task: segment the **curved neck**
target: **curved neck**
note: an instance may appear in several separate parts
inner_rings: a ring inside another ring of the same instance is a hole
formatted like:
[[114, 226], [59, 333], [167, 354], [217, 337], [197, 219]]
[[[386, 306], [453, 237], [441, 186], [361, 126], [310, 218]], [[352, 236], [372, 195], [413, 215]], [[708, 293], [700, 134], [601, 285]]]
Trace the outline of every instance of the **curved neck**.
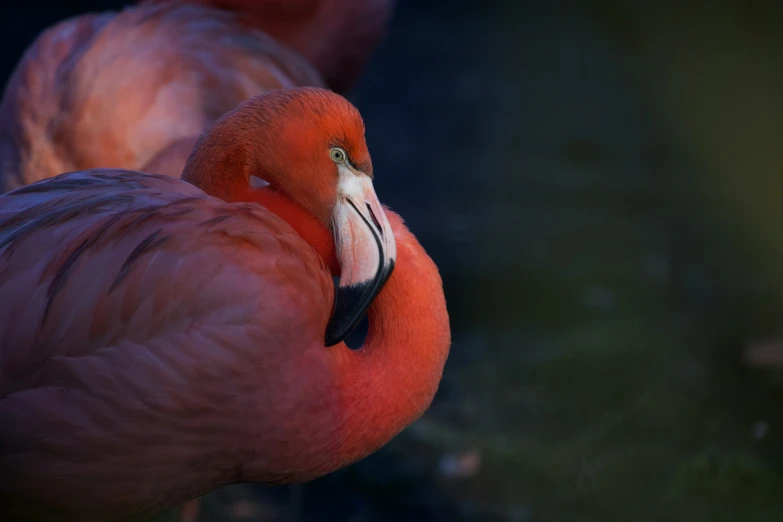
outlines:
[[[385, 208], [397, 245], [396, 267], [368, 311], [369, 332], [363, 346], [353, 351], [342, 342], [330, 349], [339, 363], [339, 399], [342, 404], [340, 424], [349, 428], [358, 441], [349, 448], [358, 457], [374, 450], [378, 443], [389, 439], [419, 417], [429, 406], [437, 390], [451, 343], [449, 319], [441, 280], [437, 267], [397, 214]], [[339, 266], [331, 233], [316, 219], [286, 196], [269, 187], [248, 190], [240, 200], [258, 202], [290, 224], [319, 254], [334, 276], [339, 276]], [[354, 455], [343, 455], [349, 462]]]
[[[401, 217], [388, 209], [384, 209], [393, 231], [397, 245], [396, 267], [368, 311], [369, 329], [365, 343], [358, 350], [352, 350], [342, 343], [327, 349], [337, 363], [335, 399], [339, 407], [322, 412], [330, 417], [342, 448], [331, 456], [343, 465], [355, 461], [375, 451], [411, 423], [419, 418], [429, 406], [438, 388], [451, 343], [449, 319], [440, 276], [434, 263], [404, 224]], [[272, 187], [250, 188], [234, 193], [234, 201], [253, 201], [261, 204], [287, 222], [321, 257], [333, 275], [339, 275], [339, 265], [332, 236], [328, 229], [311, 214]]]
[[[386, 212], [397, 244], [397, 256], [395, 268], [381, 292], [377, 295], [368, 312], [369, 331], [363, 346], [353, 351], [343, 343], [330, 348], [341, 363], [341, 397], [351, 406], [344, 410], [347, 417], [359, 416], [363, 425], [372, 417], [382, 424], [385, 419], [397, 421], [386, 428], [398, 431], [417, 418], [429, 405], [436, 391], [450, 347], [450, 325], [440, 276], [436, 266], [412, 233], [405, 226], [401, 217], [387, 208]], [[287, 222], [321, 257], [333, 275], [339, 276], [339, 266], [331, 233], [308, 212], [272, 187], [247, 190], [238, 200], [258, 202]], [[406, 401], [399, 397], [399, 390], [406, 390]], [[377, 431], [371, 439], [379, 439]]]
[[[397, 214], [385, 208], [397, 245], [396, 267], [368, 311], [369, 331], [363, 347], [353, 351], [343, 343], [327, 348], [338, 363], [336, 399], [341, 406], [336, 409], [336, 427], [344, 441], [343, 454], [334, 456], [343, 462], [352, 462], [374, 451], [424, 413], [436, 393], [451, 343], [449, 319], [440, 276], [436, 266]], [[316, 250], [334, 275], [340, 275], [332, 234], [318, 220], [287, 197], [270, 187], [248, 190], [242, 200], [259, 202], [286, 221]]]
[[397, 242], [397, 259], [395, 268], [387, 283], [375, 299], [368, 312], [369, 332], [364, 344], [359, 350], [351, 350], [343, 343], [337, 346], [341, 372], [341, 399], [344, 405], [345, 425], [358, 440], [345, 460], [351, 460], [374, 450], [421, 416], [430, 404], [437, 390], [451, 344], [449, 320], [440, 276], [436, 266], [397, 214], [385, 209]]

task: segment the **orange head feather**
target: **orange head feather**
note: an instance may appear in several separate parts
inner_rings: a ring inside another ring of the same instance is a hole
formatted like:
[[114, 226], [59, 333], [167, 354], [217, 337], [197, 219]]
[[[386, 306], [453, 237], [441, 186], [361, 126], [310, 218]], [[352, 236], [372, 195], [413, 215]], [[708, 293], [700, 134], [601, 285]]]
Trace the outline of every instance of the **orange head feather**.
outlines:
[[[372, 164], [364, 138], [364, 125], [358, 110], [344, 98], [327, 90], [314, 87], [275, 91], [252, 99], [224, 116], [199, 139], [185, 167], [182, 177], [212, 195], [228, 201], [258, 201], [288, 222], [322, 257], [334, 274], [340, 273], [332, 317], [327, 328], [325, 340], [327, 345], [336, 344], [346, 337], [359, 321], [394, 269], [397, 246], [390, 225], [372, 185]], [[260, 190], [250, 185], [252, 175], [269, 182], [269, 188]], [[329, 227], [335, 240], [329, 240]]]
[[329, 224], [337, 195], [338, 170], [329, 154], [332, 147], [340, 147], [347, 153], [349, 162], [358, 171], [372, 177], [372, 164], [364, 136], [364, 123], [358, 110], [343, 97], [325, 89], [305, 87], [287, 90], [277, 90], [251, 99], [223, 117], [200, 138], [184, 169], [182, 178], [198, 186], [210, 194], [229, 201], [253, 200], [250, 176], [257, 176], [310, 212], [324, 225]]

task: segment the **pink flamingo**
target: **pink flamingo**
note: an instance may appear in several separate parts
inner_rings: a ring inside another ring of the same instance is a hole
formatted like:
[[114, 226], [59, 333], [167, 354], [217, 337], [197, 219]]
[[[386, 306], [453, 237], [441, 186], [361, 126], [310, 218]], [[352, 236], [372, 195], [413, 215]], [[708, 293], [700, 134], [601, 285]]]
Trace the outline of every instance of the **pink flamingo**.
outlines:
[[343, 92], [354, 83], [371, 53], [385, 33], [395, 0], [214, 0], [148, 0], [117, 13], [88, 14], [63, 21], [44, 31], [26, 52], [11, 77], [0, 106], [0, 193], [68, 171], [111, 167], [179, 176], [198, 136], [218, 118], [252, 96], [272, 90], [300, 86], [328, 86]]
[[[450, 345], [449, 321], [438, 269], [397, 215], [381, 206], [372, 185], [373, 170], [359, 112], [343, 97], [319, 88], [277, 90], [252, 99], [224, 116], [200, 138], [180, 178], [106, 169], [64, 174], [0, 195], [0, 520], [144, 520], [222, 485], [238, 482], [295, 483], [309, 480], [350, 464], [377, 450], [425, 411], [436, 392]], [[342, 341], [367, 310], [370, 332], [362, 347], [351, 351]], [[270, 185], [254, 189], [250, 176], [261, 176]], [[336, 291], [330, 275], [341, 277]]]

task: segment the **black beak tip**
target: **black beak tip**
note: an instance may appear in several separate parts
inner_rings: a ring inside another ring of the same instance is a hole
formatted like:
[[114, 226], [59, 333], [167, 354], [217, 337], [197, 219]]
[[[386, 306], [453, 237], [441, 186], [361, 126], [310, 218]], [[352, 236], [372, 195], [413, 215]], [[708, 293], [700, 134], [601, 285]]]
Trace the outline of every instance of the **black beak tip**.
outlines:
[[325, 347], [330, 347], [335, 345], [344, 340], [347, 335], [341, 336], [334, 332], [330, 332], [328, 328], [325, 337]]
[[373, 292], [374, 281], [367, 281], [366, 283], [336, 288], [335, 300], [331, 317], [326, 329], [325, 338], [325, 343], [327, 347], [335, 345], [344, 340], [356, 328], [371, 302], [376, 292]]
[[325, 337], [325, 347], [333, 346], [345, 340], [359, 324], [375, 297], [380, 291], [388, 279], [394, 267], [394, 263], [392, 260], [388, 266], [381, 270], [375, 278], [360, 284], [337, 288], [332, 314], [326, 328]]

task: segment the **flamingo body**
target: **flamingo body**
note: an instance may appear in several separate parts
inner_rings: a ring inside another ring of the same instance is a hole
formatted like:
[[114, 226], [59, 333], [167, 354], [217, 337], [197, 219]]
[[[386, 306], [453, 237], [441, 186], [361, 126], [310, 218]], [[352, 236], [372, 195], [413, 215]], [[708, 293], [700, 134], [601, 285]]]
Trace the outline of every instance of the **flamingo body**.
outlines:
[[[244, 476], [241, 467], [223, 466], [232, 460], [267, 469], [266, 481], [281, 481], [291, 474], [314, 473], [325, 466], [316, 440], [298, 441], [302, 428], [292, 421], [313, 407], [326, 413], [337, 407], [331, 399], [328, 360], [321, 339], [328, 317], [333, 292], [331, 278], [314, 250], [285, 222], [256, 204], [227, 204], [175, 179], [112, 170], [64, 175], [43, 186], [31, 185], [8, 197], [0, 213], [4, 260], [0, 272], [0, 429], [2, 492], [19, 488], [48, 498], [54, 506], [73, 498], [122, 499], [123, 505], [104, 506], [103, 516], [133, 514], [137, 504], [149, 510], [171, 500], [171, 487], [187, 472], [209, 483], [238, 481]], [[223, 422], [228, 418], [242, 419], [250, 411], [264, 411], [264, 418], [238, 427]], [[331, 434], [321, 444], [338, 437], [327, 413], [318, 432]], [[268, 449], [263, 462], [253, 455], [253, 446]], [[197, 483], [192, 490], [179, 492], [187, 498], [203, 493]], [[293, 396], [269, 392], [297, 386]], [[208, 447], [203, 440], [223, 440], [221, 447]], [[145, 464], [144, 474], [136, 472], [139, 457]], [[68, 240], [66, 248], [50, 248], [64, 239]], [[174, 466], [179, 471], [172, 477], [165, 472]], [[275, 425], [274, 433], [263, 430], [264, 425]]]

